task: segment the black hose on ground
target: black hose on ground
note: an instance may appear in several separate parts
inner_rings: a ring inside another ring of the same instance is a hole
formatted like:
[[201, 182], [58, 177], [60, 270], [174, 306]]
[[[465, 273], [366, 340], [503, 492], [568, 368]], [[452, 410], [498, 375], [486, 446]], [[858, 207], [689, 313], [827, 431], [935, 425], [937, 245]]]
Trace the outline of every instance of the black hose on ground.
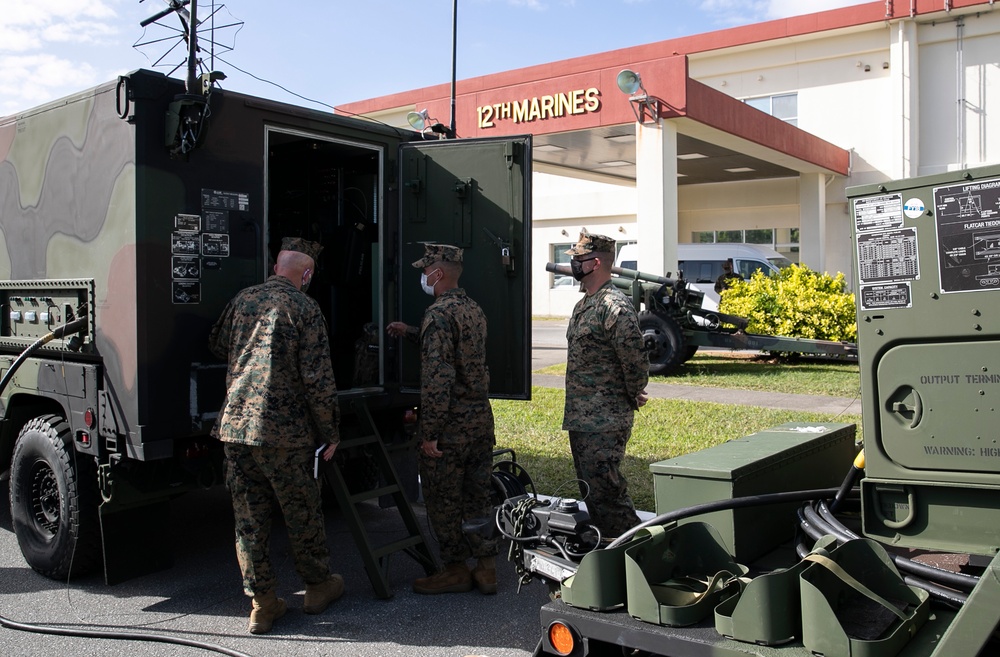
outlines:
[[0, 626], [11, 629], [35, 633], [86, 638], [112, 639], [177, 644], [207, 650], [235, 657], [253, 657], [246, 653], [211, 644], [188, 639], [163, 635], [132, 632], [121, 632], [102, 630], [90, 630], [58, 627], [16, 622], [0, 616]]

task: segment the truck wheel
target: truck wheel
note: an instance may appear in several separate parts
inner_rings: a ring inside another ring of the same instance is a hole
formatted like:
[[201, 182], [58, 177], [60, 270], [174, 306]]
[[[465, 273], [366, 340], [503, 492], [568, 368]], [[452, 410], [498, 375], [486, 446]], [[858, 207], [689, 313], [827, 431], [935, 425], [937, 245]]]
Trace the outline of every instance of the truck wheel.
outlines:
[[13, 453], [10, 486], [10, 503], [13, 529], [23, 556], [32, 569], [51, 579], [64, 579], [70, 575], [81, 575], [93, 569], [101, 560], [97, 481], [92, 458], [77, 455], [73, 449], [70, 428], [61, 417], [49, 415], [32, 419], [21, 430]]
[[675, 367], [683, 362], [683, 356], [686, 352], [684, 335], [678, 323], [673, 318], [661, 316], [649, 311], [643, 311], [638, 314], [640, 332], [642, 333], [643, 342], [649, 358], [649, 373], [654, 374], [667, 374]]

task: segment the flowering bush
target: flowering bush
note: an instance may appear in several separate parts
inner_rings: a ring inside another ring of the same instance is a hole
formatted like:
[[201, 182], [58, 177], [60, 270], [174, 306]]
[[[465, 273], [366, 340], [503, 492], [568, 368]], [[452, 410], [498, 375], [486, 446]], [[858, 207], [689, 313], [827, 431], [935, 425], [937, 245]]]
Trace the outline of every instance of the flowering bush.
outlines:
[[736, 281], [721, 295], [720, 312], [749, 318], [748, 333], [825, 340], [857, 342], [857, 328], [854, 295], [847, 291], [844, 275], [838, 272], [835, 277], [814, 272], [804, 265], [792, 265], [781, 270], [780, 274], [768, 276], [759, 270], [747, 281]]

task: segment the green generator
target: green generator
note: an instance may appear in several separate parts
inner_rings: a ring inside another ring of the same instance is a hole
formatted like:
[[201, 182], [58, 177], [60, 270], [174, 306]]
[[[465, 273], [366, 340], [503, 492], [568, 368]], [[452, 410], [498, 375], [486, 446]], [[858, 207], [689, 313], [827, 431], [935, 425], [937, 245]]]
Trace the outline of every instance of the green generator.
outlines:
[[848, 189], [856, 250], [855, 286], [858, 312], [858, 338], [862, 388], [866, 468], [862, 486], [864, 534], [897, 546], [994, 555], [1000, 545], [1000, 358], [1000, 166]]

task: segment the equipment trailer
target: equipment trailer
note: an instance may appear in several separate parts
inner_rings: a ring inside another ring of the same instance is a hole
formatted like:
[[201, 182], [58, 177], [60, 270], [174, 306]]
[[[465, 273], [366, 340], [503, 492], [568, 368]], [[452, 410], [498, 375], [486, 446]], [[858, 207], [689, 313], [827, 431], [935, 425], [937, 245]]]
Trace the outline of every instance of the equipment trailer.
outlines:
[[[1000, 212], [1000, 166], [849, 189], [854, 234], [864, 447], [854, 460], [829, 438], [839, 427], [781, 427], [653, 465], [657, 516], [597, 550], [599, 534], [573, 500], [507, 500], [498, 512], [497, 526], [514, 541], [516, 562], [524, 580], [545, 578], [555, 599], [541, 608], [541, 636], [534, 656], [787, 657], [981, 656], [999, 654], [1000, 602], [1000, 435], [996, 415], [1000, 406], [1000, 242], [996, 237]], [[771, 436], [792, 430], [803, 435], [795, 441]], [[841, 484], [827, 488], [831, 473], [840, 471]], [[961, 563], [959, 570], [934, 565], [941, 562]]]

